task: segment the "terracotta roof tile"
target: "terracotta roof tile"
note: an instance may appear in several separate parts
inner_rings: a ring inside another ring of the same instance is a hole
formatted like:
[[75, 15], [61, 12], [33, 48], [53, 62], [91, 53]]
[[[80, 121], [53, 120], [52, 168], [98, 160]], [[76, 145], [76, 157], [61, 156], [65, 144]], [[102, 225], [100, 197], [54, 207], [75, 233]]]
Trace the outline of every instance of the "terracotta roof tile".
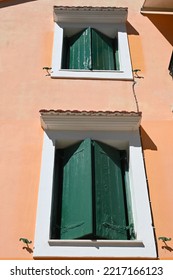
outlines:
[[57, 10], [72, 10], [70, 11], [75, 10], [76, 12], [76, 10], [91, 11], [89, 10], [96, 11], [113, 11], [119, 9], [128, 10], [127, 6], [126, 8], [122, 7], [101, 7], [93, 6], [95, 7], [91, 6], [55, 6], [53, 7]]
[[64, 110], [58, 109], [56, 110], [52, 109], [48, 110], [46, 109], [42, 109], [39, 111], [41, 115], [67, 115], [67, 116], [71, 115], [76, 116], [141, 116], [142, 114], [142, 112], [128, 111], [96, 111], [92, 110], [88, 111], [84, 110], [80, 111], [81, 110]]

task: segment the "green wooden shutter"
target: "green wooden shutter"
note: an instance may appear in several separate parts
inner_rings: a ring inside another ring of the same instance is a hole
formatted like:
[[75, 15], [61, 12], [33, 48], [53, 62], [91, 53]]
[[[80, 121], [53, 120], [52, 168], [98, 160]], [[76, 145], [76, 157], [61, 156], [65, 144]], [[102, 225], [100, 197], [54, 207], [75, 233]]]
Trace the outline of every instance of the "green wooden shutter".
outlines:
[[93, 233], [92, 209], [92, 182], [91, 159], [91, 139], [85, 139], [81, 144], [73, 146], [64, 150], [63, 157], [63, 174], [62, 201], [61, 220], [60, 239], [73, 239], [80, 238], [88, 236]]
[[125, 199], [125, 195], [123, 187], [121, 168], [120, 153], [119, 151], [115, 149], [104, 144], [98, 142], [94, 142], [95, 168], [95, 207], [96, 215], [95, 213], [96, 227], [96, 235], [98, 238], [105, 239], [124, 240], [128, 239], [127, 228]]
[[114, 40], [105, 35], [94, 29], [92, 29], [92, 68], [95, 70], [115, 70], [115, 61], [114, 44]]
[[69, 39], [68, 59], [69, 69], [91, 69], [91, 32], [89, 27], [81, 32], [77, 34], [76, 34], [70, 38]]

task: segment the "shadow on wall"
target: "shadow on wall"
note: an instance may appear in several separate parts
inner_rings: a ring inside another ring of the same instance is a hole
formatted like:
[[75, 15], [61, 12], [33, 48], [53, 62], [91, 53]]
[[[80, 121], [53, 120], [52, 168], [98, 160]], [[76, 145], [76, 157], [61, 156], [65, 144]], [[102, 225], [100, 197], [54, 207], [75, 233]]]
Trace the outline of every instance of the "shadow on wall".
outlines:
[[143, 52], [143, 50], [141, 38], [139, 32], [128, 22], [127, 21], [126, 25], [128, 37], [130, 50], [131, 57], [131, 61], [133, 70], [136, 69], [140, 69], [144, 74], [145, 70], [145, 62]]
[[28, 253], [32, 254], [33, 252], [34, 251], [30, 248], [25, 246], [25, 247], [22, 248], [22, 249], [27, 251]]
[[21, 0], [17, 1], [13, 0], [15, 1], [11, 0], [4, 1], [0, 0], [3, 2], [1, 3], [0, 1], [0, 8], [4, 8], [10, 6], [12, 6], [25, 3], [28, 2], [38, 1], [36, 0]]
[[173, 36], [172, 32], [173, 22], [173, 15], [144, 15], [148, 17], [148, 18], [162, 34], [169, 43], [173, 46]]
[[157, 148], [157, 147], [149, 136], [146, 132], [141, 126], [140, 128], [141, 138], [143, 150], [155, 150], [156, 152]]
[[127, 34], [130, 35], [139, 35], [138, 31], [127, 21], [126, 26], [127, 30]]

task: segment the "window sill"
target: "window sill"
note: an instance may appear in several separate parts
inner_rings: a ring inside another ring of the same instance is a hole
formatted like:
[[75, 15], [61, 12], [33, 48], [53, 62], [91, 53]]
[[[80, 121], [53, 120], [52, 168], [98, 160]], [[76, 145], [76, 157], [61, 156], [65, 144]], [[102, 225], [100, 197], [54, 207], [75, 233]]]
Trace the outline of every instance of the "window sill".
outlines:
[[134, 259], [138, 259], [142, 258], [149, 259], [156, 259], [157, 257], [156, 252], [157, 251], [153, 250], [151, 242], [147, 243], [145, 239], [144, 242], [140, 240], [101, 240], [97, 241], [87, 240], [49, 240], [45, 243], [41, 243], [39, 247], [35, 248], [34, 253], [34, 259], [39, 259], [44, 258], [48, 259], [55, 258], [105, 258], [103, 259], [110, 258], [114, 259], [117, 258], [128, 259], [126, 258]]
[[110, 247], [108, 246], [121, 247], [144, 247], [144, 245], [142, 241], [140, 240], [56, 240], [58, 239], [54, 240], [52, 239], [47, 241], [50, 246], [87, 246], [96, 247], [100, 246], [100, 247], [104, 246]]
[[78, 70], [74, 69], [76, 70], [65, 70], [53, 71], [51, 74], [51, 78], [72, 78], [91, 79], [108, 79], [125, 80], [133, 80], [133, 76], [131, 71], [127, 72], [121, 71], [100, 71], [102, 70], [96, 71]]

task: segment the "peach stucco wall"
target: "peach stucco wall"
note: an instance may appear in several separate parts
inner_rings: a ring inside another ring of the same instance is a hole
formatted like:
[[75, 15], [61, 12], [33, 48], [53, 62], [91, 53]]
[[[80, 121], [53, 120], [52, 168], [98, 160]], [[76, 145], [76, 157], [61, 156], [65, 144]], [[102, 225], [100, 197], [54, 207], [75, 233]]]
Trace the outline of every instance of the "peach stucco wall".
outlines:
[[[172, 113], [173, 99], [173, 83], [168, 71], [168, 67], [173, 45], [172, 34], [169, 28], [173, 21], [173, 16], [165, 16], [159, 15], [151, 16], [141, 15], [140, 10], [144, 0], [122, 1], [110, 0], [94, 1], [94, 6], [119, 6], [128, 7], [128, 21], [127, 26], [132, 65], [133, 69], [140, 69], [139, 75], [143, 78], [136, 78], [135, 93], [137, 100], [134, 99], [133, 81], [82, 80], [51, 79], [42, 68], [51, 65], [54, 26], [53, 19], [53, 5], [63, 5], [88, 6], [93, 5], [93, 0], [70, 0], [66, 1], [32, 0], [24, 1], [0, 1], [0, 84], [1, 89], [0, 116], [0, 148], [1, 152], [0, 171], [0, 259], [32, 259], [32, 252], [27, 250], [19, 240], [22, 236], [34, 241], [34, 237], [39, 177], [43, 136], [43, 132], [40, 125], [39, 114], [39, 109], [117, 110], [136, 111], [138, 106], [143, 115], [141, 132], [152, 210], [158, 248], [159, 258], [173, 259], [173, 252], [167, 248], [162, 248], [163, 244], [158, 239], [159, 235], [173, 238], [173, 226], [172, 221], [173, 205], [172, 201], [173, 195], [172, 183], [173, 179], [173, 117]], [[173, 241], [168, 244], [173, 248]]]

